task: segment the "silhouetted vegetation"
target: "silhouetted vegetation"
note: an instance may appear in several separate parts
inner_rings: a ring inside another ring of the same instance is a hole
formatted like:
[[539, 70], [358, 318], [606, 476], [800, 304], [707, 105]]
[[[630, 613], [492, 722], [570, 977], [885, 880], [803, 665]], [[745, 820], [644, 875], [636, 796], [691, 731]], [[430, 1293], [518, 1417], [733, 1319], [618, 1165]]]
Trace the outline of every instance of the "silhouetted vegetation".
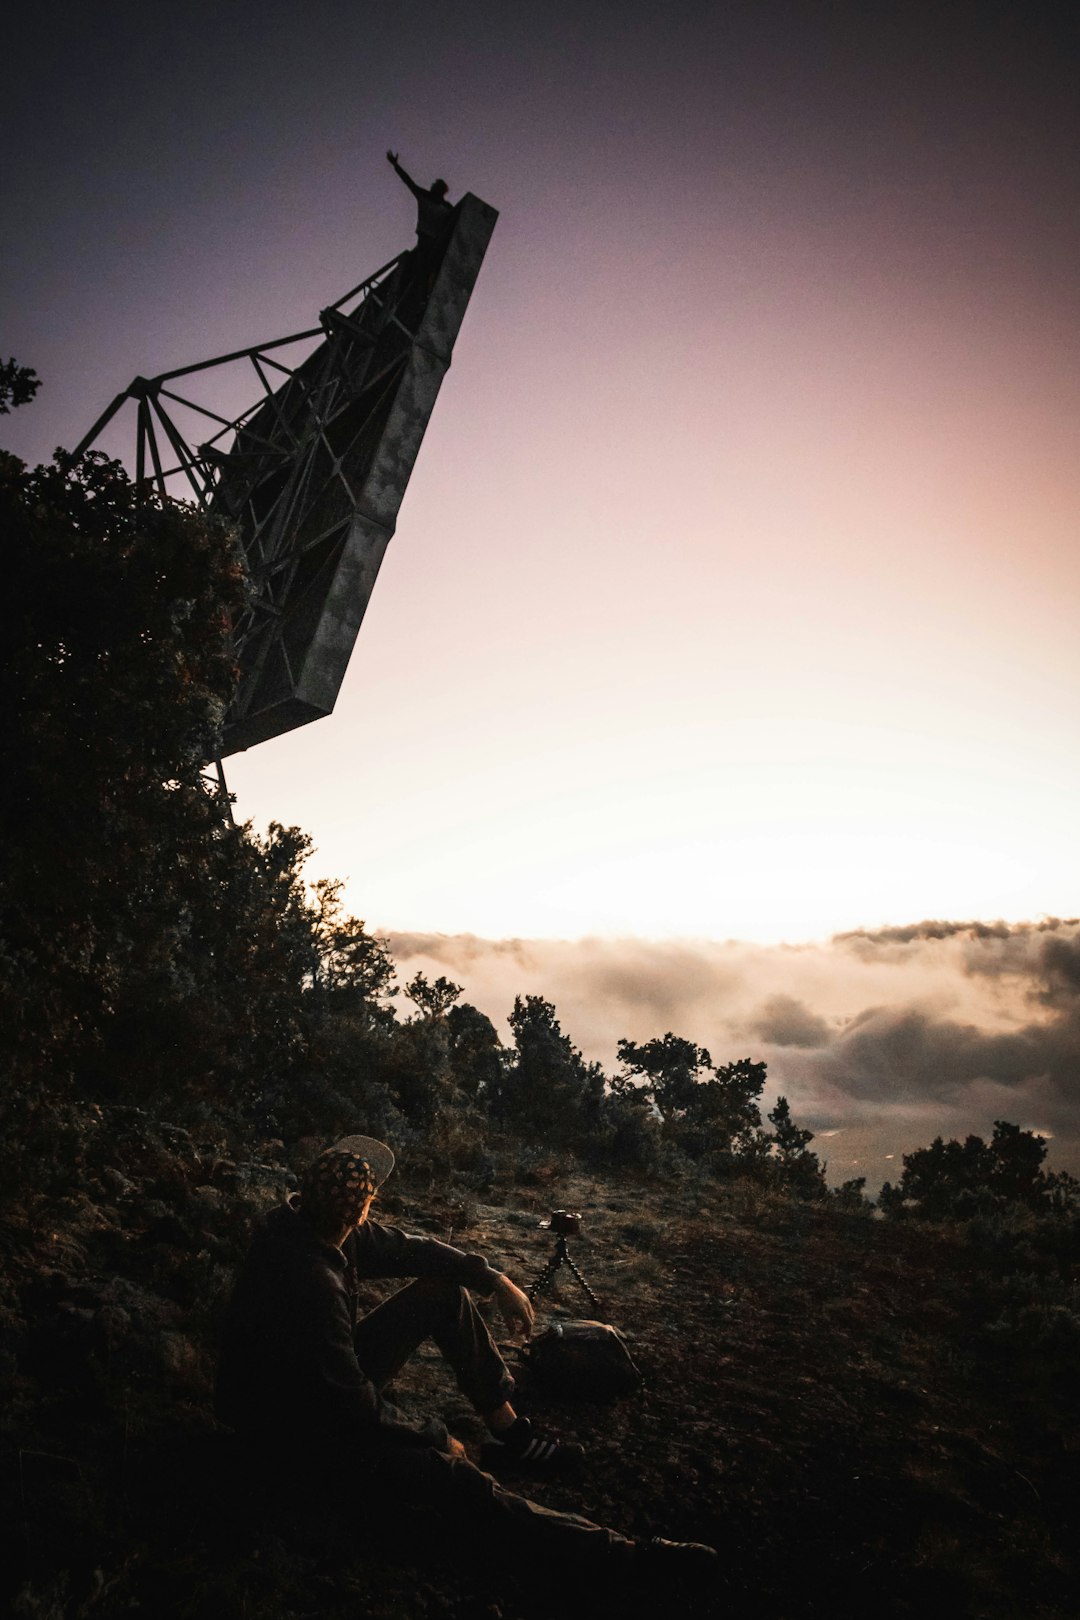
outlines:
[[6, 732], [0, 993], [9, 1072], [0, 1153], [10, 1183], [29, 1173], [38, 1192], [52, 1173], [67, 1187], [74, 1165], [59, 1143], [94, 1107], [149, 1106], [186, 1128], [234, 1131], [287, 1141], [331, 1131], [355, 1118], [452, 1157], [464, 1147], [455, 1112], [467, 1111], [469, 1155], [483, 1163], [485, 1132], [545, 1142], [596, 1163], [655, 1166], [664, 1151], [725, 1171], [763, 1169], [814, 1195], [824, 1190], [818, 1165], [784, 1121], [779, 1137], [763, 1132], [759, 1107], [766, 1067], [747, 1059], [713, 1067], [709, 1053], [670, 1033], [643, 1044], [619, 1043], [620, 1071], [610, 1080], [563, 1033], [554, 1005], [537, 995], [518, 998], [509, 1014], [509, 1045], [451, 981], [416, 975], [404, 991], [412, 1014], [397, 1011], [395, 969], [384, 944], [344, 910], [339, 882], [303, 883], [311, 842], [300, 830], [273, 825], [265, 838], [228, 822], [202, 764], [212, 757], [236, 676], [227, 627], [244, 594], [243, 570], [228, 529], [201, 514], [134, 488], [119, 465], [92, 454], [75, 466], [28, 469], [6, 457], [0, 494], [16, 610], [3, 654], [12, 721]]
[[[781, 1096], [763, 1119], [766, 1065], [744, 1056], [723, 1062], [671, 1031], [644, 1042], [621, 1040], [614, 1074], [583, 1058], [542, 995], [516, 998], [505, 1039], [451, 980], [415, 974], [401, 993], [388, 947], [345, 909], [340, 884], [303, 880], [312, 842], [298, 828], [233, 826], [204, 775], [235, 680], [227, 626], [246, 588], [232, 536], [222, 525], [134, 488], [119, 466], [100, 457], [33, 471], [0, 457], [0, 514], [11, 572], [0, 891], [0, 1020], [6, 1069], [0, 1101], [0, 1386], [4, 1391], [3, 1540], [15, 1613], [47, 1620], [130, 1610], [190, 1616], [321, 1614], [542, 1616], [528, 1580], [457, 1569], [449, 1555], [409, 1572], [410, 1550], [366, 1547], [367, 1568], [348, 1562], [359, 1532], [291, 1503], [286, 1514], [233, 1473], [208, 1411], [215, 1321], [252, 1224], [329, 1137], [361, 1128], [402, 1149], [402, 1171], [385, 1194], [390, 1217], [412, 1199], [439, 1235], [511, 1255], [553, 1201], [588, 1203], [589, 1277], [624, 1313], [650, 1377], [645, 1400], [594, 1425], [593, 1511], [629, 1528], [717, 1540], [725, 1547], [723, 1606], [753, 1602], [753, 1613], [922, 1612], [995, 1615], [1065, 1616], [1070, 1568], [1057, 1529], [1077, 1474], [1066, 1402], [1080, 1370], [1078, 1183], [1044, 1168], [1045, 1142], [1014, 1125], [910, 1154], [876, 1221], [859, 1179], [829, 1194], [812, 1139]], [[421, 1367], [416, 1398], [454, 1401]], [[19, 367], [5, 376], [12, 404], [33, 390]], [[580, 1508], [572, 1486], [554, 1485], [551, 1501]]]
[[32, 368], [19, 365], [14, 359], [0, 362], [0, 414], [9, 414], [12, 409], [30, 402], [35, 396], [40, 386], [40, 380]]
[[962, 1143], [937, 1137], [930, 1147], [904, 1156], [902, 1180], [894, 1186], [886, 1182], [880, 1194], [880, 1208], [892, 1216], [914, 1214], [929, 1220], [966, 1220], [992, 1206], [1019, 1205], [1035, 1211], [1071, 1211], [1079, 1208], [1080, 1182], [1065, 1172], [1047, 1172], [1042, 1168], [1047, 1152], [1046, 1142], [1036, 1134], [999, 1119], [989, 1143], [972, 1134]]

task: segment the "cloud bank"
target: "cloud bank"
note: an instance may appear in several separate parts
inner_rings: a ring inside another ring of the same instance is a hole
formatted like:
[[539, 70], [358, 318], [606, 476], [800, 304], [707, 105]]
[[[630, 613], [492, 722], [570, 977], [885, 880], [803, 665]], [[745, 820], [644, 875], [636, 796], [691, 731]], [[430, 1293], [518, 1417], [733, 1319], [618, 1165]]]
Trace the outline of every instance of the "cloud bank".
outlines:
[[485, 940], [473, 936], [391, 933], [388, 938], [403, 980], [417, 971], [450, 976], [502, 1029], [516, 994], [540, 994], [555, 1003], [564, 1029], [587, 1055], [612, 1070], [619, 1037], [642, 1041], [671, 1030], [708, 1048], [717, 1062], [748, 1055], [769, 1062], [769, 1097], [786, 1093], [797, 1119], [817, 1131], [833, 1180], [866, 1173], [871, 1190], [900, 1172], [900, 1154], [926, 1144], [936, 1135], [987, 1134], [1000, 1116], [1051, 1137], [1050, 1166], [1080, 1172], [1080, 919], [1049, 919], [1023, 924], [935, 921], [841, 934], [826, 942], [768, 947], [731, 941], [553, 940]]

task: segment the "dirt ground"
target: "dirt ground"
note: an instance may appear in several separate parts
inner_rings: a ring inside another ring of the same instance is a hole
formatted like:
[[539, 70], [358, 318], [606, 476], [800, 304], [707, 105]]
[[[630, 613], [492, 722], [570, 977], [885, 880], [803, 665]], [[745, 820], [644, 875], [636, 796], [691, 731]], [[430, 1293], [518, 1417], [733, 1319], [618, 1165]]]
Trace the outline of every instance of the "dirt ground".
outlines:
[[[1001, 1284], [958, 1230], [881, 1222], [867, 1210], [796, 1201], [748, 1183], [654, 1182], [536, 1173], [483, 1191], [449, 1195], [399, 1182], [381, 1217], [485, 1253], [525, 1287], [552, 1249], [538, 1222], [554, 1206], [583, 1212], [583, 1234], [569, 1248], [645, 1374], [641, 1392], [605, 1405], [546, 1398], [522, 1369], [519, 1407], [588, 1447], [582, 1474], [523, 1486], [537, 1499], [637, 1534], [709, 1541], [721, 1554], [710, 1588], [666, 1595], [670, 1613], [796, 1618], [871, 1614], [1065, 1620], [1078, 1612], [1072, 1517], [1080, 1490], [1077, 1358], [1073, 1342], [994, 1336]], [[226, 1286], [239, 1241], [207, 1238], [226, 1227], [224, 1201], [204, 1198], [203, 1232], [192, 1239], [190, 1208], [141, 1210], [139, 1220], [83, 1210], [78, 1235], [7, 1233], [9, 1324], [11, 1404], [3, 1421], [5, 1540], [14, 1571], [13, 1614], [52, 1620], [130, 1613], [245, 1620], [350, 1616], [411, 1620], [529, 1620], [579, 1612], [655, 1613], [655, 1593], [586, 1590], [572, 1571], [526, 1567], [456, 1545], [420, 1514], [395, 1529], [297, 1493], [287, 1476], [257, 1478], [208, 1416], [210, 1297]], [[432, 1349], [423, 1349], [399, 1380], [394, 1398], [411, 1412], [439, 1411], [475, 1454], [483, 1431]], [[567, 1270], [538, 1305], [538, 1324], [594, 1312]]]

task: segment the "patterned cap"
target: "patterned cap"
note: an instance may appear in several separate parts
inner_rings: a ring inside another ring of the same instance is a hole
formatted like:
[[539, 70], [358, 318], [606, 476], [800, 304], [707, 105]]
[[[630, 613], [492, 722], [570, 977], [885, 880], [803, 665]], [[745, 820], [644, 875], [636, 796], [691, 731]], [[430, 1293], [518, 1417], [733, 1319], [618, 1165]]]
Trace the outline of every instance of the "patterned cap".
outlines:
[[367, 1136], [354, 1134], [341, 1138], [332, 1145], [333, 1151], [347, 1151], [357, 1155], [366, 1160], [374, 1175], [377, 1186], [381, 1186], [393, 1170], [395, 1163], [395, 1155], [387, 1144]]
[[303, 1173], [300, 1180], [301, 1207], [318, 1220], [337, 1220], [350, 1225], [358, 1221], [363, 1213], [366, 1203], [377, 1187], [376, 1177], [368, 1161], [351, 1151], [332, 1148], [321, 1153]]

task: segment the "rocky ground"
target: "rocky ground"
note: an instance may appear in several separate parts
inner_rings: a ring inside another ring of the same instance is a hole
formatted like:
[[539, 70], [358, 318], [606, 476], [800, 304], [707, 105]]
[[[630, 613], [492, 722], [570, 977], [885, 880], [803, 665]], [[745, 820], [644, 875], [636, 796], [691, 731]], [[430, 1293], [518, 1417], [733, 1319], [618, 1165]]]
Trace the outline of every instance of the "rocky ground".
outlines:
[[[537, 1222], [555, 1206], [582, 1210], [586, 1224], [571, 1251], [627, 1338], [646, 1379], [640, 1394], [604, 1406], [547, 1399], [523, 1377], [520, 1406], [589, 1447], [582, 1476], [530, 1487], [537, 1498], [637, 1533], [709, 1540], [722, 1551], [714, 1590], [667, 1600], [670, 1612], [785, 1618], [865, 1614], [1064, 1620], [1078, 1611], [1072, 1519], [1080, 1492], [1080, 1323], [1076, 1231], [1064, 1225], [1048, 1237], [1021, 1220], [942, 1229], [879, 1221], [865, 1208], [798, 1202], [748, 1183], [603, 1180], [536, 1162], [479, 1187], [399, 1177], [388, 1187], [382, 1217], [486, 1253], [523, 1283], [533, 1277], [552, 1246]], [[531, 1620], [597, 1605], [569, 1573], [464, 1554], [419, 1517], [400, 1529], [364, 1524], [251, 1469], [208, 1412], [214, 1324], [254, 1215], [285, 1193], [289, 1179], [273, 1146], [241, 1165], [133, 1113], [108, 1123], [108, 1152], [88, 1153], [80, 1192], [60, 1205], [8, 1208], [1, 1231], [0, 1379], [6, 1386], [2, 1496], [6, 1601], [15, 1615], [55, 1620], [129, 1613], [245, 1620], [349, 1616]], [[433, 1352], [423, 1352], [401, 1378], [396, 1396], [406, 1408], [439, 1410], [470, 1447], [481, 1432]], [[539, 1319], [593, 1314], [565, 1270]], [[608, 1591], [605, 1606], [627, 1614], [655, 1609], [653, 1600]]]

